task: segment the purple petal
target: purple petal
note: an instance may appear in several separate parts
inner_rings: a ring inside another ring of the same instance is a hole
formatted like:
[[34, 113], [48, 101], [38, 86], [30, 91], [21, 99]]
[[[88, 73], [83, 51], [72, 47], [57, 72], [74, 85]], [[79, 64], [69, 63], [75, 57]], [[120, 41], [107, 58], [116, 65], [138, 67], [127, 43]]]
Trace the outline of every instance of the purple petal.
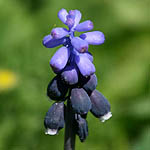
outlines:
[[77, 56], [76, 55], [75, 60], [77, 65], [80, 71], [83, 76], [88, 76], [92, 75], [95, 71], [95, 67], [91, 61], [86, 57], [83, 55], [81, 54]]
[[74, 10], [75, 12], [75, 20], [74, 27], [76, 27], [79, 23], [81, 19], [81, 15], [82, 16], [79, 10]]
[[93, 29], [93, 24], [90, 20], [86, 20], [88, 21], [85, 21], [77, 25], [75, 28], [76, 31], [81, 32], [88, 31]]
[[83, 40], [82, 39], [78, 37], [74, 37], [71, 41], [71, 42], [74, 47], [78, 52], [83, 53], [88, 50], [88, 45], [87, 41]]
[[87, 41], [89, 43], [87, 44], [95, 45], [99, 45], [104, 43], [105, 38], [103, 33], [99, 31], [95, 31], [91, 32], [88, 32], [80, 35], [80, 39], [81, 38]]
[[57, 39], [53, 39], [51, 35], [48, 35], [44, 37], [43, 40], [43, 45], [47, 48], [52, 48], [60, 45], [64, 43], [66, 40], [65, 38]]
[[74, 14], [70, 13], [69, 13], [66, 18], [67, 18], [66, 23], [66, 25], [70, 28], [72, 28], [74, 24], [75, 20], [75, 18]]
[[86, 52], [81, 54], [88, 58], [92, 63], [93, 61], [93, 57], [91, 53], [90, 52]]
[[67, 18], [66, 17], [68, 14], [66, 10], [67, 9], [61, 9], [58, 13], [58, 17], [65, 25]]
[[57, 27], [59, 28], [56, 28], [52, 29], [51, 34], [54, 39], [60, 39], [64, 37], [70, 33], [66, 30], [68, 29]]
[[81, 19], [81, 15], [80, 11], [76, 10], [70, 10], [69, 12], [69, 16], [68, 14], [66, 24], [70, 27], [76, 27], [79, 23]]
[[61, 48], [57, 50], [53, 57], [51, 59], [50, 64], [52, 68], [55, 73], [59, 73], [66, 65], [69, 57], [70, 56], [70, 52], [68, 48], [64, 47], [61, 47]]
[[71, 85], [76, 84], [78, 81], [78, 72], [75, 66], [66, 66], [66, 67], [61, 74], [62, 79], [68, 84]]

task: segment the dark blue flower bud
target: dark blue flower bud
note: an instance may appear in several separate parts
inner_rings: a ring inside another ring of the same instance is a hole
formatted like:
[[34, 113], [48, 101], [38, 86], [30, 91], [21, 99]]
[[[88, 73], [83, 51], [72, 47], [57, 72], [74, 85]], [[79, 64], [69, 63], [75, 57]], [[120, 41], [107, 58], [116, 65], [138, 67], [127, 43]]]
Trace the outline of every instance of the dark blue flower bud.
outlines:
[[72, 85], [77, 83], [78, 81], [78, 71], [76, 67], [74, 66], [76, 65], [67, 65], [63, 71], [62, 70], [61, 76], [63, 80], [64, 80], [66, 84]]
[[64, 37], [70, 33], [66, 30], [68, 29], [58, 27], [53, 29], [52, 28], [51, 34], [54, 39], [60, 39]]
[[86, 120], [87, 119], [82, 118], [79, 114], [75, 114], [76, 119], [75, 117], [77, 124], [77, 134], [79, 137], [81, 142], [84, 142], [88, 135], [88, 124]]
[[57, 77], [54, 77], [52, 81], [48, 84], [47, 91], [47, 95], [50, 99], [55, 100], [63, 100], [64, 99], [66, 94], [67, 94], [68, 88], [68, 86], [67, 88], [65, 84], [64, 86], [64, 82], [63, 84], [59, 76], [55, 76]]
[[89, 97], [85, 90], [82, 88], [75, 88], [71, 90], [71, 97], [70, 97], [73, 110], [76, 112], [74, 113], [82, 114], [80, 115], [85, 114], [91, 109], [91, 102]]
[[58, 133], [58, 131], [64, 127], [64, 122], [65, 124], [64, 117], [64, 103], [62, 102], [60, 103], [54, 103], [50, 108], [46, 114], [44, 121], [44, 125], [46, 129], [46, 130], [45, 134], [54, 135]]
[[66, 66], [68, 59], [70, 55], [70, 50], [69, 49], [65, 47], [61, 47], [61, 48], [57, 50], [53, 57], [52, 57], [50, 61], [50, 65], [55, 73], [58, 73]]
[[89, 43], [87, 44], [95, 45], [99, 45], [104, 43], [105, 39], [104, 34], [102, 32], [98, 31], [92, 31], [94, 32], [89, 32], [81, 34], [80, 37], [81, 38], [87, 41]]
[[88, 21], [85, 21], [77, 25], [75, 28], [76, 31], [81, 32], [88, 31], [93, 29], [93, 24], [90, 20], [86, 20]]
[[98, 118], [100, 118], [100, 119], [103, 123], [104, 121], [109, 119], [112, 115], [110, 111], [110, 105], [108, 101], [99, 91], [95, 90], [94, 90], [91, 95], [90, 97], [92, 105], [92, 109], [90, 110], [93, 115]]
[[57, 39], [52, 39], [54, 38], [50, 35], [48, 35], [44, 37], [43, 41], [43, 45], [47, 48], [52, 48], [60, 45], [65, 43], [66, 41], [66, 39], [65, 38]]
[[67, 9], [61, 9], [58, 13], [58, 17], [65, 25], [66, 23], [67, 18], [66, 18], [68, 14], [66, 10]]
[[94, 74], [92, 75], [91, 75], [89, 79], [83, 86], [84, 90], [89, 94], [91, 94], [93, 90], [94, 91], [96, 89], [97, 83], [97, 78], [95, 74]]

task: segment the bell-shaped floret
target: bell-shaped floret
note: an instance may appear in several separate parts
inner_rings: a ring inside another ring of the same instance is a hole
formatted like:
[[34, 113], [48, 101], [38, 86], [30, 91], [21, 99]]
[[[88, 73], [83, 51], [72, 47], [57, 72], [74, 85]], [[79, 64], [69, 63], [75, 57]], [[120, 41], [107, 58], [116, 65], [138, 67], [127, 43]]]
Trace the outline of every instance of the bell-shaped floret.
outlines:
[[82, 40], [82, 39], [78, 37], [74, 37], [71, 41], [71, 43], [78, 52], [83, 53], [87, 51], [88, 49], [88, 42], [84, 40]]
[[93, 29], [93, 24], [90, 20], [86, 20], [88, 21], [85, 21], [77, 25], [75, 28], [76, 31], [81, 32], [89, 31]]
[[58, 27], [53, 29], [52, 28], [51, 34], [54, 39], [60, 39], [64, 37], [69, 34], [68, 30], [64, 28]]
[[50, 35], [48, 35], [43, 38], [43, 42], [42, 42], [45, 47], [48, 48], [52, 48], [60, 45], [65, 43], [66, 39], [65, 38], [57, 39], [52, 39], [54, 38]]
[[62, 48], [58, 49], [51, 59], [50, 61], [50, 65], [55, 73], [59, 73], [66, 65], [69, 57], [70, 55], [70, 50], [69, 49], [65, 47], [60, 47]]
[[97, 83], [97, 78], [95, 74], [94, 74], [92, 75], [91, 75], [89, 79], [83, 86], [83, 87], [88, 94], [90, 94], [96, 89]]
[[62, 8], [64, 9], [61, 9], [58, 13], [58, 17], [65, 25], [66, 23], [67, 18], [66, 18], [68, 14], [66, 10], [67, 9]]
[[77, 114], [75, 114], [75, 118], [77, 123], [77, 134], [79, 137], [81, 142], [84, 142], [88, 135], [88, 124], [86, 120], [87, 119], [82, 118], [81, 115]]
[[58, 131], [64, 127], [64, 122], [65, 124], [64, 117], [64, 103], [62, 102], [60, 103], [54, 103], [50, 108], [46, 114], [44, 121], [44, 125], [46, 129], [46, 130], [45, 134], [54, 135], [58, 133]]
[[68, 89], [69, 88], [65, 86], [67, 85], [63, 85], [65, 84], [61, 81], [61, 78], [57, 75], [58, 76], [54, 77], [52, 81], [48, 84], [47, 91], [47, 95], [50, 99], [55, 100], [61, 100], [65, 99], [65, 95], [67, 94]]
[[81, 54], [79, 54], [79, 55], [75, 57], [75, 61], [80, 71], [83, 76], [89, 76], [93, 74], [94, 74], [95, 70], [95, 66], [93, 64], [88, 58]]
[[63, 80], [64, 80], [66, 84], [73, 85], [77, 83], [78, 81], [78, 71], [75, 65], [67, 65], [63, 71], [62, 70], [61, 76]]
[[94, 32], [89, 32], [81, 34], [80, 37], [81, 38], [84, 40], [85, 40], [89, 43], [87, 44], [95, 45], [99, 45], [104, 43], [105, 39], [104, 34], [102, 32], [98, 31], [92, 31]]
[[82, 88], [75, 88], [71, 90], [71, 99], [70, 97], [71, 101], [72, 107], [75, 113], [82, 114], [80, 115], [84, 114], [88, 113], [88, 112], [91, 108], [91, 102], [89, 97], [85, 90]]
[[93, 61], [93, 57], [91, 53], [87, 51], [87, 52], [81, 54], [88, 58], [92, 63]]
[[104, 121], [109, 119], [112, 115], [110, 111], [110, 105], [108, 101], [99, 91], [95, 90], [94, 90], [91, 95], [90, 97], [92, 105], [91, 113], [95, 116], [95, 117], [100, 118], [100, 119], [103, 123]]

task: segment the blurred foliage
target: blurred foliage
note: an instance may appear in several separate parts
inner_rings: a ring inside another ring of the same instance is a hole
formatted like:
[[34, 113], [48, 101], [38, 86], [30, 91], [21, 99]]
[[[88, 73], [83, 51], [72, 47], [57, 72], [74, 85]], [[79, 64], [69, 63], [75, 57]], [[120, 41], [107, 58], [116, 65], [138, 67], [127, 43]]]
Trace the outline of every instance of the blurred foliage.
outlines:
[[57, 0], [0, 0], [0, 69], [5, 69], [14, 72], [19, 78], [17, 86], [10, 90], [5, 90], [0, 93], [0, 150], [27, 150], [31, 149], [42, 150], [59, 150], [63, 149], [63, 142], [64, 130], [62, 130], [58, 136], [48, 136], [44, 134], [43, 119], [52, 102], [49, 103], [46, 93], [47, 84], [54, 75], [49, 67], [49, 61], [53, 54], [58, 48], [51, 49], [47, 49], [42, 46], [42, 39], [45, 35], [50, 33], [51, 29], [55, 26], [63, 26], [57, 17], [57, 13], [61, 8], [72, 9], [78, 9], [82, 12], [83, 16], [82, 20], [91, 19], [95, 25], [94, 30], [99, 30], [105, 33], [106, 41], [102, 46], [90, 46], [90, 51], [94, 56], [94, 63], [96, 67], [96, 74], [98, 78], [98, 88], [109, 100], [112, 106], [113, 117], [105, 123], [101, 123], [89, 113], [88, 117], [89, 129], [89, 135], [85, 143], [80, 143], [77, 136], [76, 149], [79, 150], [150, 150], [150, 58], [150, 0], [88, 0], [84, 1], [74, 0], [73, 1], [65, 0], [61, 1]]

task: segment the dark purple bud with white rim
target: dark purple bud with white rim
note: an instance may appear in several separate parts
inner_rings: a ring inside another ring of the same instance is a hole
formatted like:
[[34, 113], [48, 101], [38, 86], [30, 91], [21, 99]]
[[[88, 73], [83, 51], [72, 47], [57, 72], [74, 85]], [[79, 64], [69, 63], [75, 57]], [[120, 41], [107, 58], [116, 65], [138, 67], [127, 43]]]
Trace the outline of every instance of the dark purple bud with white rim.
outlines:
[[64, 70], [63, 70], [61, 74], [62, 80], [64, 80], [66, 84], [73, 85], [77, 83], [78, 81], [78, 73], [77, 68], [73, 65], [70, 65], [66, 66]]
[[85, 21], [77, 25], [75, 28], [76, 31], [81, 32], [89, 31], [93, 29], [93, 24], [90, 20], [86, 20], [88, 21]]
[[44, 121], [44, 125], [46, 129], [46, 130], [45, 134], [54, 135], [58, 133], [58, 131], [64, 127], [64, 122], [65, 124], [64, 117], [64, 103], [62, 102], [60, 103], [54, 103], [50, 108], [46, 114]]
[[58, 49], [51, 59], [50, 61], [50, 65], [55, 73], [59, 73], [66, 65], [69, 57], [70, 55], [70, 50], [69, 49], [65, 47], [60, 47], [62, 48]]
[[99, 45], [104, 43], [105, 39], [104, 34], [102, 32], [98, 31], [92, 31], [94, 32], [89, 32], [81, 34], [80, 37], [81, 38], [84, 40], [85, 40], [89, 43], [87, 44], [95, 45]]
[[65, 38], [57, 39], [52, 39], [54, 38], [50, 35], [48, 35], [43, 38], [43, 42], [42, 42], [45, 47], [48, 48], [53, 48], [60, 45], [65, 43], [66, 39]]
[[56, 101], [63, 100], [64, 99], [66, 94], [67, 94], [68, 90], [68, 86], [67, 88], [65, 84], [64, 86], [64, 84], [61, 80], [60, 76], [57, 75], [57, 76], [52, 79], [48, 85], [47, 90], [47, 96], [52, 100], [58, 100]]
[[75, 61], [80, 71], [83, 76], [89, 76], [93, 74], [94, 74], [95, 70], [95, 66], [93, 64], [88, 58], [81, 54], [79, 54], [79, 55], [75, 57]]
[[92, 105], [92, 106], [91, 110], [90, 110], [93, 115], [98, 118], [103, 122], [109, 119], [112, 115], [112, 113], [110, 111], [110, 105], [108, 101], [99, 91], [95, 90], [94, 90], [91, 95], [90, 98]]
[[80, 114], [75, 114], [75, 119], [77, 123], [77, 134], [79, 137], [81, 142], [84, 142], [86, 139], [88, 135], [88, 124], [86, 120], [87, 119], [82, 118]]
[[84, 114], [88, 113], [88, 112], [91, 108], [91, 102], [89, 97], [85, 90], [82, 88], [73, 88], [71, 91], [71, 98], [70, 98], [71, 100], [71, 104], [73, 109], [75, 113], [82, 114], [80, 115]]
[[69, 34], [68, 30], [64, 28], [57, 27], [57, 28], [52, 29], [51, 34], [51, 36], [55, 39], [60, 39], [64, 37]]
[[58, 17], [65, 25], [66, 23], [67, 18], [66, 18], [68, 14], [66, 10], [67, 9], [62, 8], [64, 9], [61, 9], [58, 13]]
[[88, 42], [84, 40], [82, 40], [82, 39], [78, 37], [73, 37], [75, 38], [71, 39], [71, 43], [78, 52], [83, 53], [87, 51], [88, 49]]

